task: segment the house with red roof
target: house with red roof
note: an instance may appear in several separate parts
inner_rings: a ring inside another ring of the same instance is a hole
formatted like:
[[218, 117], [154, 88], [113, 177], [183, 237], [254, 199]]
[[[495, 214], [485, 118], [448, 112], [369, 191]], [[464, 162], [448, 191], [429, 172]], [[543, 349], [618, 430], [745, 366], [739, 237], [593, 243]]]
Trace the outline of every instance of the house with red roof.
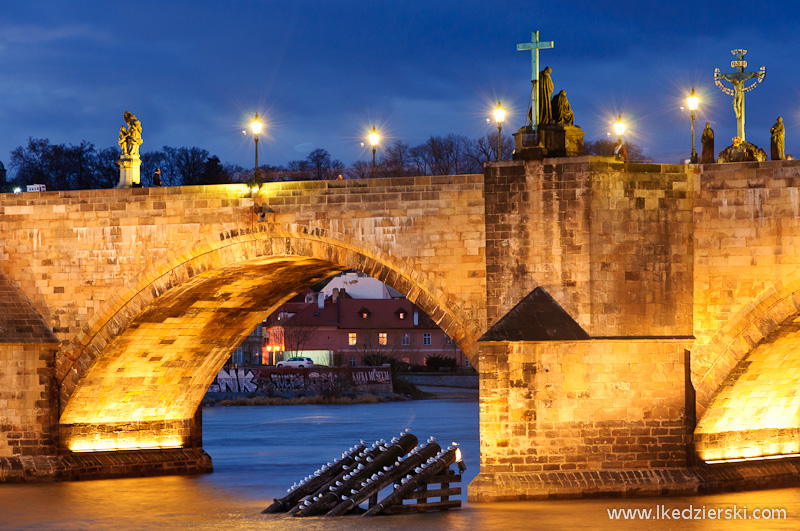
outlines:
[[365, 357], [381, 355], [416, 365], [425, 365], [428, 357], [435, 356], [454, 358], [457, 367], [469, 367], [469, 362], [452, 339], [439, 328], [428, 315], [405, 298], [383, 299], [355, 299], [335, 288], [327, 300], [323, 293], [302, 294], [286, 303], [268, 318], [263, 327], [263, 362], [268, 365], [293, 356], [309, 356], [318, 364], [332, 366], [359, 366], [365, 364]]

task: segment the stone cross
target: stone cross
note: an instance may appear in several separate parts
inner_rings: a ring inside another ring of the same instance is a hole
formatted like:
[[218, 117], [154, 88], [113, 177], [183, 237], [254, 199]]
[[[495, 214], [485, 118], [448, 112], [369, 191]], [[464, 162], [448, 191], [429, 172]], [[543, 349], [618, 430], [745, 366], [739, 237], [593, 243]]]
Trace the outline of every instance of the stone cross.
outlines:
[[532, 54], [532, 90], [530, 103], [532, 111], [531, 113], [532, 127], [535, 131], [537, 125], [539, 110], [538, 82], [539, 74], [539, 49], [554, 48], [554, 41], [539, 41], [539, 31], [532, 32], [531, 42], [517, 44], [517, 51], [522, 51], [531, 50]]
[[[747, 62], [743, 59], [748, 50], [740, 49], [730, 51], [737, 58], [731, 62], [731, 67], [736, 68], [736, 72], [721, 74], [719, 68], [715, 69], [714, 79], [716, 84], [724, 93], [734, 96], [733, 103], [735, 113], [737, 120], [737, 136], [744, 142], [745, 136], [744, 92], [751, 90], [758, 84], [762, 82], [766, 74], [766, 69], [763, 65], [759, 72], [744, 72]], [[727, 81], [733, 85], [732, 89], [723, 85], [722, 81]], [[756, 77], [756, 81], [745, 87], [745, 82]]]

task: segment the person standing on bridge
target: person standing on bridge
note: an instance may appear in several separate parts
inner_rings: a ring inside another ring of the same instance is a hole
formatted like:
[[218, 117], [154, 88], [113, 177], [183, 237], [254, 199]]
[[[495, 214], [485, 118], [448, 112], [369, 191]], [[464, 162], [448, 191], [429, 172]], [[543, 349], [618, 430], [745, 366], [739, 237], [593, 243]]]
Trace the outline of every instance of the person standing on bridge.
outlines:
[[160, 187], [162, 186], [161, 177], [161, 171], [158, 167], [155, 171], [153, 178], [153, 186], [156, 187]]

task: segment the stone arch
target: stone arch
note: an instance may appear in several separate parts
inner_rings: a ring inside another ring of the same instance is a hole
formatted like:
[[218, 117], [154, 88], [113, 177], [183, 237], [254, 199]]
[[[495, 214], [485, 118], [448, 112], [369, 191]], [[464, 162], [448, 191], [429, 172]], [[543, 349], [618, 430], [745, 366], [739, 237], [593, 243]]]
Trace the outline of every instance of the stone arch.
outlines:
[[800, 273], [796, 273], [778, 282], [738, 312], [696, 356], [699, 370], [694, 371], [698, 410], [701, 415], [695, 431], [695, 444], [698, 454], [705, 460], [737, 458], [800, 452], [800, 403], [793, 397], [800, 384]]
[[[105, 402], [119, 408], [126, 402], [139, 401], [145, 385], [155, 394], [159, 393], [158, 385], [179, 385], [168, 376], [155, 374], [144, 378], [150, 383], [142, 384], [140, 375], [133, 378], [138, 383], [126, 389], [115, 389], [115, 370], [120, 381], [125, 379], [126, 363], [103, 354], [111, 351], [120, 352], [136, 347], [142, 356], [153, 354], [151, 349], [130, 344], [131, 337], [141, 344], [149, 337], [168, 342], [172, 340], [164, 330], [155, 330], [149, 319], [153, 312], [172, 313], [159, 316], [162, 325], [187, 308], [194, 294], [220, 286], [229, 291], [238, 283], [250, 290], [260, 282], [252, 281], [248, 284], [240, 278], [249, 274], [267, 274], [278, 266], [283, 272], [294, 268], [307, 285], [338, 271], [350, 268], [358, 269], [399, 290], [430, 315], [444, 331], [454, 338], [469, 357], [474, 359], [474, 345], [478, 330], [475, 322], [459, 314], [459, 302], [434, 283], [430, 276], [413, 270], [382, 251], [366, 249], [357, 242], [317, 229], [288, 230], [298, 226], [267, 225], [254, 230], [220, 234], [218, 239], [201, 243], [176, 255], [130, 281], [128, 287], [91, 319], [58, 361], [57, 374], [60, 384], [62, 444], [94, 429], [97, 424], [108, 424], [108, 408], [100, 408], [96, 403]], [[189, 397], [177, 406], [151, 407], [149, 413], [133, 412], [132, 408], [114, 420], [112, 429], [118, 431], [120, 423], [138, 423], [135, 429], [141, 431], [143, 424], [150, 431], [187, 431], [191, 416], [202, 398], [198, 390], [207, 388], [224, 361], [218, 345], [213, 345], [216, 361], [203, 364], [197, 360], [195, 372], [184, 372], [179, 378], [194, 379]], [[252, 314], [242, 314], [227, 324], [238, 330], [252, 329], [269, 310], [290, 296], [292, 291], [270, 294], [273, 305], [254, 308]], [[167, 426], [163, 423], [183, 423], [183, 427]], [[167, 363], [183, 363], [179, 356]], [[225, 302], [215, 301], [209, 303], [219, 306]]]
[[800, 268], [792, 274], [777, 282], [739, 310], [711, 339], [707, 344], [695, 349], [692, 358], [692, 381], [697, 394], [698, 413], [702, 413], [712, 401], [725, 380], [731, 375], [736, 368], [759, 343], [776, 330], [781, 323], [794, 316], [800, 314]]

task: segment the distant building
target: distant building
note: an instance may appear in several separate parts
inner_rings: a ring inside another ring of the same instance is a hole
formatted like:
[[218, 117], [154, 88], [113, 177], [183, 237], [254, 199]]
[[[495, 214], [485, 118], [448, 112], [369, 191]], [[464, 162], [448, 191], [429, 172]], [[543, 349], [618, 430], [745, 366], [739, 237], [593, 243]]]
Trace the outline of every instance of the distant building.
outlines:
[[376, 279], [359, 273], [349, 272], [333, 277], [330, 281], [321, 291], [327, 299], [331, 297], [334, 289], [345, 290], [349, 296], [355, 299], [380, 299], [403, 298], [403, 295]]
[[264, 362], [271, 365], [283, 358], [299, 355], [311, 357], [316, 363], [332, 366], [357, 366], [365, 364], [365, 357], [381, 355], [416, 365], [425, 365], [428, 357], [437, 356], [453, 358], [459, 368], [471, 365], [452, 339], [448, 336], [421, 310], [407, 299], [352, 299], [346, 289], [343, 295], [336, 287], [327, 301], [321, 291], [315, 301], [299, 303], [294, 299], [277, 310], [264, 324]]

